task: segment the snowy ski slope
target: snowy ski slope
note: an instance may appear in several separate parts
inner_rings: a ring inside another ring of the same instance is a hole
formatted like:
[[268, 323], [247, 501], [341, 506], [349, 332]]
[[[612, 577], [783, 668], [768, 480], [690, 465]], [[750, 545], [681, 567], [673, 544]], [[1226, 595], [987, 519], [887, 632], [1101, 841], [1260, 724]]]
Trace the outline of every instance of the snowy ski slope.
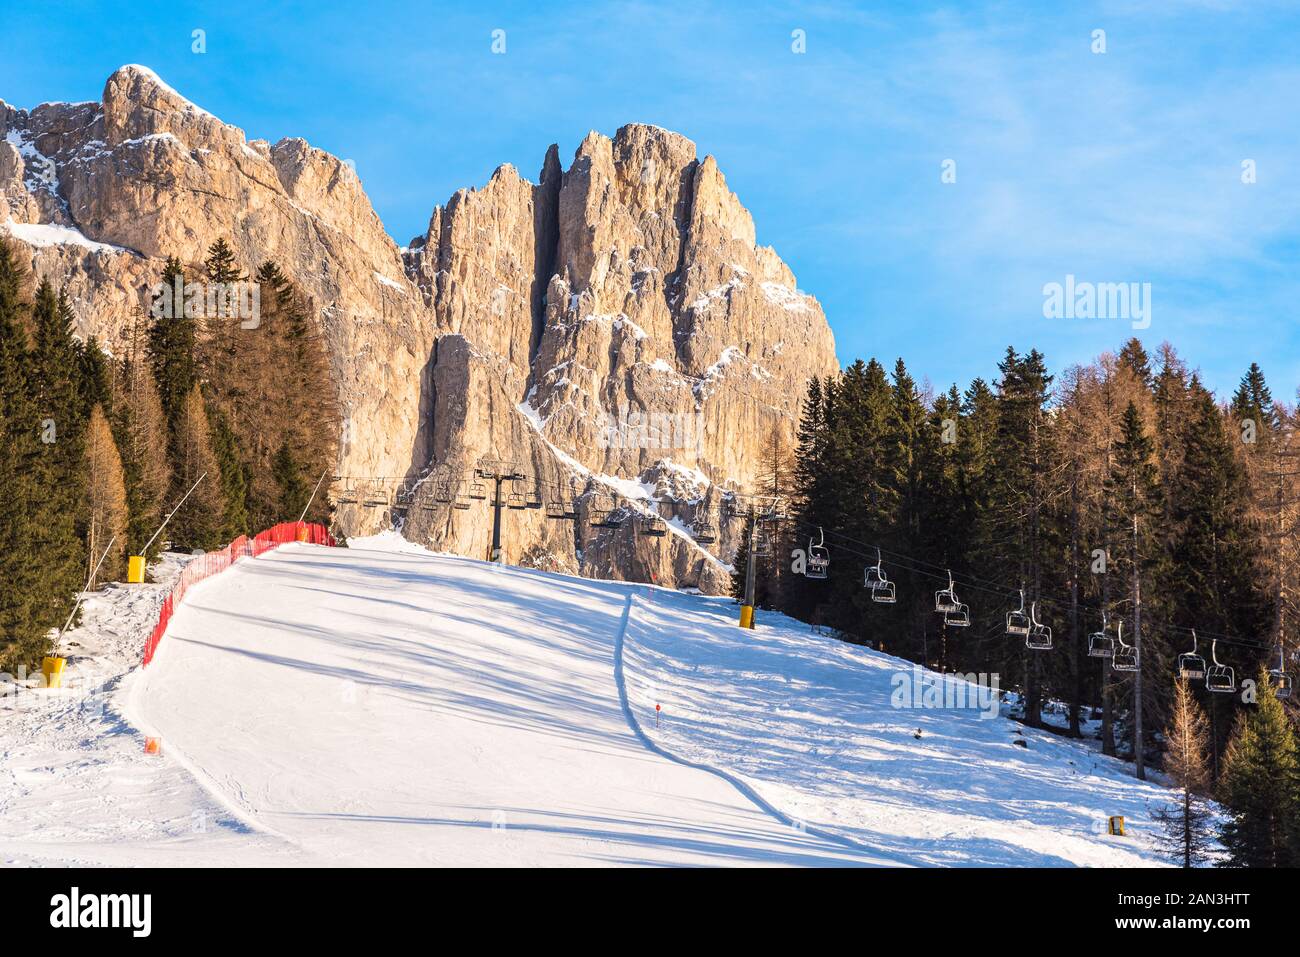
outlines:
[[[730, 602], [642, 586], [565, 577], [428, 553], [390, 534], [337, 549], [289, 544], [196, 586], [177, 613], [152, 666], [113, 683], [107, 716], [87, 721], [64, 713], [66, 748], [47, 756], [26, 739], [28, 786], [11, 788], [13, 817], [0, 813], [0, 862], [47, 862], [422, 865], [1142, 865], [1156, 862], [1149, 848], [1150, 812], [1168, 793], [1133, 780], [1124, 766], [1077, 743], [972, 711], [901, 711], [890, 706], [891, 677], [909, 664], [818, 635], [785, 618], [761, 615], [755, 633], [736, 629]], [[136, 828], [97, 818], [88, 783], [73, 787], [76, 773], [134, 779]], [[137, 730], [163, 737], [163, 759], [127, 754]], [[38, 808], [42, 791], [76, 801], [77, 820]], [[1103, 834], [1107, 814], [1125, 814], [1132, 831], [1125, 839]], [[192, 812], [210, 824], [199, 831], [180, 826]]]

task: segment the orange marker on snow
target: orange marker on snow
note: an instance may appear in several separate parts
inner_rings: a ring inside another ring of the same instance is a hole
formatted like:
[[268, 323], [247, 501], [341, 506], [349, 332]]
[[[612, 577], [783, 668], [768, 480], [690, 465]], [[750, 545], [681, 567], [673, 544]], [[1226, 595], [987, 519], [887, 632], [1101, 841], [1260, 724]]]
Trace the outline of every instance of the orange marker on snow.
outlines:
[[144, 753], [151, 755], [160, 755], [162, 747], [161, 742], [161, 738], [157, 737], [147, 737], [145, 738]]

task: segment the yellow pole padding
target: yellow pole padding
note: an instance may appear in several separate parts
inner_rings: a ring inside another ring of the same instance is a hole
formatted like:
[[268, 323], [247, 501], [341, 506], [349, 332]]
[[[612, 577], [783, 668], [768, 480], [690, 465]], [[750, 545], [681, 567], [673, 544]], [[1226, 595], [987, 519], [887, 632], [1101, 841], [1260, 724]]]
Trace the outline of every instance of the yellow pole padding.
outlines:
[[1125, 836], [1125, 822], [1123, 816], [1109, 816], [1108, 833], [1117, 836]]
[[300, 522], [297, 526], [296, 533], [296, 542], [308, 542], [310, 538], [309, 531], [309, 527], [305, 524]]
[[54, 656], [43, 657], [42, 666], [42, 671], [45, 687], [54, 688], [62, 688], [62, 676], [66, 662], [65, 658]]
[[754, 610], [753, 606], [746, 605], [742, 605], [741, 609], [739, 625], [743, 628], [754, 629]]
[[145, 557], [140, 555], [134, 555], [129, 557], [128, 564], [128, 583], [143, 583], [145, 579]]

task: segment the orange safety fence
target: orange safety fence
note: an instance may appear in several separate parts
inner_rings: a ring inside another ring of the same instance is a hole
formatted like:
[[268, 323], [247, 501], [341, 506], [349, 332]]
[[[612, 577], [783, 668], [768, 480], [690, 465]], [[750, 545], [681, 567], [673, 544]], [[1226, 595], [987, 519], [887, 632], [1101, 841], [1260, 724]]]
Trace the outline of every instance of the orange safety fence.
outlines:
[[146, 667], [150, 663], [176, 609], [189, 589], [194, 585], [225, 570], [243, 558], [256, 557], [283, 544], [298, 541], [334, 547], [336, 542], [325, 526], [315, 523], [283, 522], [261, 532], [251, 538], [240, 536], [223, 549], [207, 553], [190, 561], [183, 569], [176, 583], [162, 604], [157, 622], [144, 647], [142, 665]]

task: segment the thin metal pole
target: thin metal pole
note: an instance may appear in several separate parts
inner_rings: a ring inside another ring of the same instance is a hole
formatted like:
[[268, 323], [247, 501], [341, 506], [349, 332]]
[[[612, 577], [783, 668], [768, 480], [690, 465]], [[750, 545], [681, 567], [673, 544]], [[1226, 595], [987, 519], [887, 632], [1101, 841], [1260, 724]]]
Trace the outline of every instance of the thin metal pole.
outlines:
[[323, 471], [314, 489], [298, 520], [299, 523], [302, 523], [308, 510], [314, 499], [314, 498], [329, 470], [327, 469]]
[[141, 551], [141, 555], [147, 554], [147, 550], [160, 533], [198, 485], [206, 476], [206, 470], [196, 481], [172, 510], [165, 518], [163, 522]]
[[755, 603], [756, 579], [756, 542], [758, 522], [757, 510], [751, 507], [750, 514], [749, 533], [744, 604], [750, 608], [750, 627], [753, 628], [753, 611]]
[[100, 567], [114, 544], [116, 536], [113, 536], [91, 572], [86, 585], [78, 596], [68, 618], [56, 637], [55, 647], [56, 657], [60, 648], [63, 635], [75, 616], [78, 609], [90, 587]]

